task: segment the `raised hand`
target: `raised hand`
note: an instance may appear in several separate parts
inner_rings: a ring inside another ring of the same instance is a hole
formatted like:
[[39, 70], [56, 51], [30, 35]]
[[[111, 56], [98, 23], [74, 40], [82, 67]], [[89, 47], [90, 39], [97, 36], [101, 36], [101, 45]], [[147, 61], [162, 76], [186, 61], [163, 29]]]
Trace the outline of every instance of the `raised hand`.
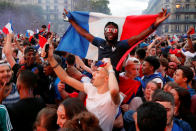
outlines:
[[194, 27], [192, 25], [187, 32], [188, 35], [192, 34], [193, 31], [194, 33]]
[[167, 19], [170, 15], [170, 13], [167, 14], [167, 9], [162, 9], [162, 12], [159, 13], [157, 18], [156, 19], [155, 23], [154, 24], [156, 27], [161, 23]]

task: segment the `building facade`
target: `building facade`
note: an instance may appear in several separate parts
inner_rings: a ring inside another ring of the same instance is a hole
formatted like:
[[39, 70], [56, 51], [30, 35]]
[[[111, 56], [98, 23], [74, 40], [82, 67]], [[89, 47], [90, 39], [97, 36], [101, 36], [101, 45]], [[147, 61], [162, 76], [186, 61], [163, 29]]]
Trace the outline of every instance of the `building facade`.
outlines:
[[36, 5], [40, 6], [43, 10], [45, 12], [41, 12], [43, 13], [43, 18], [46, 22], [46, 26], [48, 24], [47, 22], [50, 22], [51, 24], [51, 30], [53, 31], [61, 34], [64, 33], [67, 27], [68, 23], [64, 22], [63, 19], [62, 13], [63, 13], [65, 7], [68, 10], [74, 10], [74, 8], [76, 5], [78, 0], [4, 0], [4, 1], [13, 3], [18, 4], [27, 5], [29, 4]]
[[186, 33], [190, 26], [194, 26], [196, 29], [196, 0], [150, 0], [148, 5], [147, 9], [143, 11], [143, 14], [155, 14], [161, 11], [162, 8], [167, 8], [168, 10], [171, 14], [169, 18], [162, 24], [158, 30], [159, 33], [161, 34], [174, 35], [174, 34], [181, 35]]

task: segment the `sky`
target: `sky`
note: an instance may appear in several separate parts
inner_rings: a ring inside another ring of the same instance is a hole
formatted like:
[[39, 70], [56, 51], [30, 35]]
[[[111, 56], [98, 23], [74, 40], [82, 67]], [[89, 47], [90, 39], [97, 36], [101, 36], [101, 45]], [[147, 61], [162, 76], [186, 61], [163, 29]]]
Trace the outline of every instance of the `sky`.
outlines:
[[147, 8], [148, 2], [150, 0], [109, 0], [110, 2], [109, 7], [111, 11], [112, 15], [117, 16], [122, 16], [133, 15], [137, 15], [141, 14], [143, 10]]

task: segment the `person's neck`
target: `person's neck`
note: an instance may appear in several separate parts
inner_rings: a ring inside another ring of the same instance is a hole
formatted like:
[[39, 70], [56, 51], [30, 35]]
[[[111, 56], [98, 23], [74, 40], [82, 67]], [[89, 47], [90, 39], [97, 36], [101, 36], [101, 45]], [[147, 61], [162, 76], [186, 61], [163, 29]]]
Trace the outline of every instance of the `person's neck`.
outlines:
[[20, 99], [31, 98], [33, 98], [34, 97], [33, 92], [32, 90], [22, 90], [22, 92], [20, 92]]
[[154, 72], [149, 72], [151, 73], [146, 74], [146, 76], [149, 76], [154, 74]]
[[108, 82], [106, 86], [106, 84], [100, 85], [102, 86], [97, 87], [97, 90], [98, 94], [102, 94], [106, 93], [109, 89], [108, 86]]
[[166, 74], [165, 71], [161, 71], [162, 76], [165, 77]]
[[164, 131], [172, 131], [173, 126], [173, 122], [172, 120], [171, 124], [170, 124], [166, 126], [166, 130]]
[[188, 88], [188, 84], [186, 83], [180, 83], [179, 86], [184, 88], [187, 89]]
[[125, 76], [128, 78], [133, 80], [134, 79], [132, 75], [126, 72], [125, 71]]

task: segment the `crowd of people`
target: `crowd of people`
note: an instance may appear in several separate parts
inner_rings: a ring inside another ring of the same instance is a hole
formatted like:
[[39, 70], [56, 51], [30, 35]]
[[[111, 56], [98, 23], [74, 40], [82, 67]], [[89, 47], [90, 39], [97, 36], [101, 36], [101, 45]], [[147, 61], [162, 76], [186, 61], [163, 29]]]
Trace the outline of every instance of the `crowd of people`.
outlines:
[[[156, 19], [155, 23], [138, 35], [122, 41], [118, 41], [118, 25], [113, 22], [107, 23], [104, 30], [105, 39], [98, 38], [89, 33], [76, 23], [70, 13], [65, 10], [64, 14], [78, 33], [94, 45], [98, 47], [99, 53], [98, 61], [89, 60], [66, 52], [54, 50], [58, 45], [60, 38], [57, 34], [47, 31], [47, 27], [43, 25], [40, 31], [29, 38], [22, 35], [16, 36], [13, 34], [1, 35], [0, 44], [2, 51], [0, 63], [0, 130], [5, 131], [54, 131], [58, 130], [63, 131], [144, 131], [196, 131], [196, 41], [191, 36], [194, 28], [190, 27], [186, 34], [187, 37], [179, 36], [178, 39], [173, 39], [172, 36], [165, 36], [151, 35], [163, 21], [170, 17], [165, 8]], [[123, 62], [123, 67], [121, 71], [116, 71], [116, 65], [125, 52], [141, 40], [143, 41], [134, 48]], [[42, 49], [39, 44], [40, 36], [48, 40]]]

